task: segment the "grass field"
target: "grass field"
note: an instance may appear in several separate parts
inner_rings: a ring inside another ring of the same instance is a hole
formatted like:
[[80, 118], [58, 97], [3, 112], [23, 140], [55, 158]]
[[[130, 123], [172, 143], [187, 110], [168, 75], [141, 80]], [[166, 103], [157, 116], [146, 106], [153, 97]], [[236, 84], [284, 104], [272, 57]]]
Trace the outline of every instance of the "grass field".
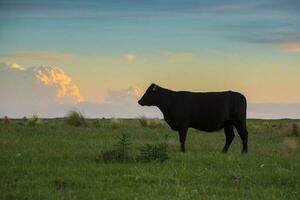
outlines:
[[[300, 146], [300, 137], [288, 137], [282, 134], [285, 126], [296, 121], [288, 120], [248, 120], [249, 140], [249, 151], [248, 155], [242, 155], [240, 139], [237, 134], [227, 155], [221, 153], [225, 139], [223, 131], [208, 134], [190, 128], [186, 145], [188, 151], [184, 154], [179, 151], [178, 135], [167, 126], [163, 127], [142, 127], [137, 120], [123, 120], [119, 126], [112, 126], [110, 120], [100, 120], [96, 123], [92, 120], [87, 120], [87, 127], [74, 127], [67, 124], [63, 118], [54, 120], [43, 120], [38, 124], [29, 126], [19, 121], [13, 120], [6, 124], [0, 122], [0, 199], [8, 200], [51, 199], [102, 199], [173, 199], [300, 199]], [[147, 144], [156, 144], [163, 141], [165, 134], [169, 135], [168, 143], [169, 159], [162, 163], [157, 162], [145, 163], [131, 161], [123, 163], [116, 162], [106, 163], [102, 161], [96, 162], [96, 159], [102, 151], [109, 150], [122, 133], [129, 135], [131, 140], [131, 155], [139, 154], [139, 148]]]

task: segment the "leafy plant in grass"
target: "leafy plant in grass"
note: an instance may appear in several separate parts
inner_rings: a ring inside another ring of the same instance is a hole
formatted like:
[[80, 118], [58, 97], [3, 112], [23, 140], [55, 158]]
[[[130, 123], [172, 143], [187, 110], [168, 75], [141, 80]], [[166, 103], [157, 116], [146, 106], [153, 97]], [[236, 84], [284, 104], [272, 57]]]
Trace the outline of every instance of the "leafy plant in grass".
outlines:
[[31, 126], [38, 125], [36, 124], [41, 124], [42, 122], [42, 121], [39, 117], [39, 116], [35, 114], [36, 115], [33, 115], [28, 121], [27, 119], [27, 124]]
[[87, 127], [87, 123], [84, 117], [81, 112], [75, 111], [70, 111], [67, 116], [66, 119], [67, 117], [67, 123], [74, 126], [79, 127], [79, 126], [83, 127]]
[[118, 142], [114, 145], [112, 149], [102, 152], [96, 159], [97, 163], [98, 161], [99, 163], [101, 156], [105, 163], [106, 162], [119, 161], [123, 162], [131, 160], [130, 159], [130, 157], [129, 152], [131, 143], [130, 140], [129, 136], [123, 133], [122, 135], [118, 137]]
[[162, 162], [166, 161], [169, 157], [168, 152], [168, 148], [167, 141], [168, 135], [165, 136], [165, 141], [159, 144], [156, 144], [152, 145], [148, 144], [140, 149], [140, 154], [137, 159], [137, 160], [143, 162], [150, 162], [155, 161]]
[[114, 118], [110, 120], [110, 122], [111, 128], [116, 129], [120, 128], [122, 125], [122, 121], [119, 119]]

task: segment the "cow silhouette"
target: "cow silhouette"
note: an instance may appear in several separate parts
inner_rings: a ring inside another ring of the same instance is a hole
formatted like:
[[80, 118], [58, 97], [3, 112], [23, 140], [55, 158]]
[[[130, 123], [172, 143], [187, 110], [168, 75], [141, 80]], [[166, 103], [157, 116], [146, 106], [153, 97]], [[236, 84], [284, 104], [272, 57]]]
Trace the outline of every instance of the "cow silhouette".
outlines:
[[242, 153], [247, 153], [248, 133], [246, 126], [246, 118], [247, 102], [245, 96], [240, 93], [231, 91], [215, 92], [200, 92], [174, 91], [164, 88], [152, 83], [138, 102], [141, 106], [157, 106], [163, 114], [165, 120], [170, 127], [179, 133], [179, 138], [181, 145], [181, 151], [185, 153], [185, 144], [188, 128], [194, 128], [202, 131], [211, 132], [219, 130], [224, 128], [226, 140], [223, 150], [224, 153], [228, 151], [234, 137], [234, 127], [235, 127], [242, 141]]

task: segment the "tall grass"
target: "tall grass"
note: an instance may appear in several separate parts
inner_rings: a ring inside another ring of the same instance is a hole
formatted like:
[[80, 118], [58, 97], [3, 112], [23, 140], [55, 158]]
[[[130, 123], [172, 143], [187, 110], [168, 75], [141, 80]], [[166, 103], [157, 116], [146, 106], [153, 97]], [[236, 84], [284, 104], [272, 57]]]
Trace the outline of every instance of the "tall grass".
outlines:
[[3, 119], [3, 123], [7, 125], [8, 124], [10, 123], [10, 120], [6, 115]]
[[142, 127], [157, 128], [163, 128], [165, 127], [165, 123], [161, 120], [157, 118], [153, 119], [150, 119], [144, 116], [140, 116], [138, 119], [139, 122]]
[[148, 127], [150, 123], [150, 121], [147, 117], [143, 116], [140, 116], [138, 119], [139, 122], [142, 127]]
[[282, 135], [288, 137], [296, 137], [300, 136], [300, 123], [291, 123], [293, 124], [289, 124], [282, 129]]
[[116, 129], [120, 128], [122, 125], [123, 124], [121, 119], [113, 118], [110, 120], [110, 124], [111, 128]]
[[83, 114], [78, 111], [70, 111], [67, 115], [66, 117], [67, 121], [68, 124], [73, 126], [80, 127], [78, 126], [83, 127], [87, 127], [87, 123], [85, 117], [84, 118]]
[[28, 121], [27, 119], [27, 124], [31, 126], [38, 125], [36, 124], [41, 124], [42, 122], [41, 118], [38, 118], [40, 117], [36, 114], [34, 114]]

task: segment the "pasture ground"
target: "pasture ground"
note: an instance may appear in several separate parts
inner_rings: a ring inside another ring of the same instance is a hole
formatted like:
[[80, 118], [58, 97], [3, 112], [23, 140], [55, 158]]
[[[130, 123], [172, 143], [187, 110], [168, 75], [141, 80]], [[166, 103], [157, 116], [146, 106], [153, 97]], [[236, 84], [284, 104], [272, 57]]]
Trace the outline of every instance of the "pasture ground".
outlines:
[[[249, 155], [242, 155], [240, 138], [237, 134], [227, 155], [220, 153], [226, 139], [223, 131], [212, 133], [204, 133], [193, 129], [189, 130], [186, 144], [187, 150], [186, 154], [179, 152], [178, 134], [167, 127], [142, 127], [137, 120], [124, 120], [120, 127], [111, 127], [109, 120], [100, 120], [97, 124], [92, 120], [87, 120], [88, 127], [73, 127], [66, 124], [64, 119], [57, 119], [53, 120], [43, 120], [41, 124], [30, 126], [14, 119], [8, 124], [0, 123], [0, 198], [5, 200], [54, 199], [78, 200], [91, 199], [111, 200], [120, 199], [223, 199], [300, 199], [300, 137], [287, 137], [281, 134], [283, 127], [296, 120], [248, 120], [249, 140]], [[96, 158], [102, 151], [110, 149], [122, 133], [129, 135], [132, 143], [131, 154], [136, 156], [139, 152], [139, 148], [147, 144], [156, 144], [163, 141], [165, 134], [169, 134], [168, 145], [170, 159], [162, 163], [142, 163], [136, 162], [120, 163], [116, 162], [112, 163], [96, 162]]]

